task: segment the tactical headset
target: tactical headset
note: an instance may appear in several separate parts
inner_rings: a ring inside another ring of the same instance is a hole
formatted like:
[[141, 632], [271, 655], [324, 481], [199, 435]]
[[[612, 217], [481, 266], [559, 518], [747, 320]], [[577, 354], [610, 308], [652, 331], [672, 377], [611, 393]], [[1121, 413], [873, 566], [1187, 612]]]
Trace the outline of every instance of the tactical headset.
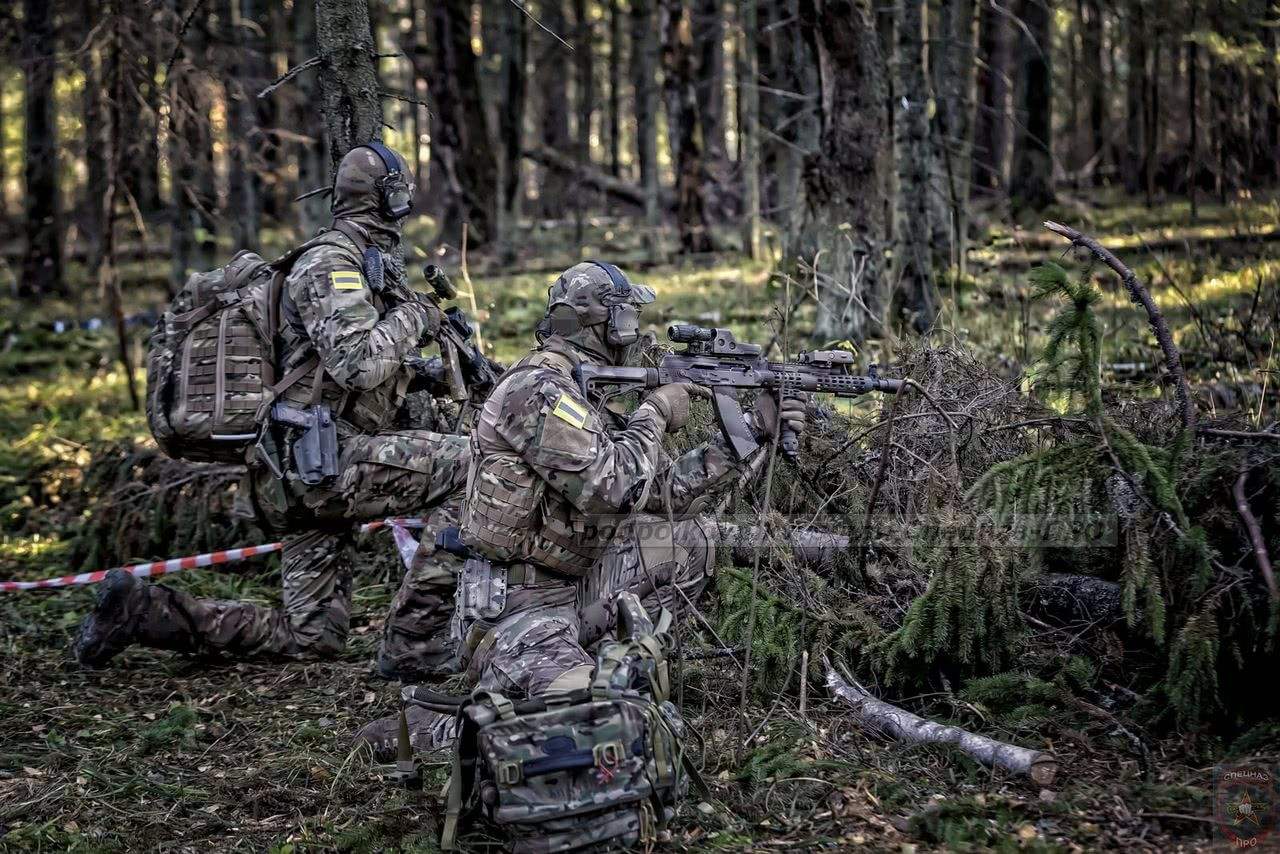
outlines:
[[[613, 264], [592, 260], [587, 262], [601, 268], [609, 278], [610, 284], [606, 293], [599, 295], [608, 312], [605, 340], [610, 346], [622, 348], [634, 344], [639, 338], [639, 313], [631, 302], [632, 286], [623, 273]], [[573, 334], [582, 326], [575, 310], [567, 304], [561, 304], [549, 309], [548, 313], [539, 324], [536, 333], [540, 340], [547, 335], [554, 334], [567, 336]], [[552, 286], [548, 290], [548, 300], [551, 295]]]
[[386, 170], [386, 174], [375, 182], [380, 195], [380, 206], [382, 214], [389, 219], [398, 220], [408, 216], [412, 208], [413, 194], [413, 186], [406, 178], [397, 155], [379, 140], [373, 140], [361, 146], [372, 150], [381, 159]]
[[639, 337], [639, 313], [631, 301], [632, 287], [629, 281], [615, 265], [591, 259], [590, 263], [604, 270], [611, 282], [611, 296], [620, 302], [609, 305], [609, 312], [606, 339], [611, 346], [623, 347], [635, 344]]

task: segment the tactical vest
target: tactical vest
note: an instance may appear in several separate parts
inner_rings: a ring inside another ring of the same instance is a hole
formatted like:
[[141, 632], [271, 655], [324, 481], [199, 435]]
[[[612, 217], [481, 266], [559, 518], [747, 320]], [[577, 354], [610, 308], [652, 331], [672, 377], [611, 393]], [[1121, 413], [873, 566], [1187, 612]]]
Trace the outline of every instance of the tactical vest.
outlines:
[[[381, 385], [371, 389], [358, 391], [345, 389], [323, 374], [323, 370], [295, 302], [286, 286], [281, 299], [281, 321], [277, 351], [281, 355], [279, 369], [281, 375], [288, 375], [295, 369], [303, 369], [302, 377], [279, 395], [281, 400], [300, 407], [316, 402], [313, 389], [319, 381], [319, 401], [327, 404], [338, 417], [360, 433], [376, 433], [388, 428], [404, 400], [412, 376], [408, 370], [400, 371]], [[358, 268], [362, 267], [362, 240], [357, 242], [358, 233], [353, 230], [341, 229], [325, 233], [331, 241], [313, 251], [342, 254], [343, 260]], [[374, 292], [371, 297], [380, 317], [395, 305], [384, 294]], [[305, 255], [298, 263], [306, 263]]]
[[496, 563], [528, 562], [568, 576], [582, 577], [598, 564], [616, 533], [620, 519], [589, 519], [555, 491], [500, 437], [495, 425], [505, 412], [511, 377], [532, 370], [551, 371], [571, 379], [574, 359], [565, 353], [545, 349], [531, 354], [509, 369], [485, 405], [471, 437], [472, 464], [469, 471], [466, 502], [461, 523], [462, 539], [468, 546]]

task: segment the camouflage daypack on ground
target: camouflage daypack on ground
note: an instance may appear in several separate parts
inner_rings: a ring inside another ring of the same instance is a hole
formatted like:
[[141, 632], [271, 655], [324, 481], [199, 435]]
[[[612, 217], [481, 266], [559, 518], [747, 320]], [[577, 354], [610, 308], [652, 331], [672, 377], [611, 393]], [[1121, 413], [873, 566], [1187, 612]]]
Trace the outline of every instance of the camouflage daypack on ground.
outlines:
[[476, 691], [462, 711], [441, 847], [453, 850], [460, 823], [483, 816], [501, 831], [516, 854], [568, 851], [623, 849], [655, 842], [659, 831], [670, 820], [692, 770], [682, 752], [683, 720], [668, 699], [669, 675], [662, 637], [669, 628], [669, 613], [654, 628], [634, 594], [619, 594], [620, 640], [602, 644], [589, 686], [515, 703], [494, 692]]
[[279, 327], [279, 307], [285, 279], [294, 261], [311, 247], [335, 242], [322, 236], [300, 246], [272, 263], [251, 252], [241, 250], [225, 268], [192, 274], [154, 327], [148, 342], [146, 408], [149, 427], [160, 448], [170, 457], [199, 461], [243, 462], [246, 449], [256, 440], [261, 419], [274, 397], [316, 366], [314, 358], [277, 380], [274, 340]]

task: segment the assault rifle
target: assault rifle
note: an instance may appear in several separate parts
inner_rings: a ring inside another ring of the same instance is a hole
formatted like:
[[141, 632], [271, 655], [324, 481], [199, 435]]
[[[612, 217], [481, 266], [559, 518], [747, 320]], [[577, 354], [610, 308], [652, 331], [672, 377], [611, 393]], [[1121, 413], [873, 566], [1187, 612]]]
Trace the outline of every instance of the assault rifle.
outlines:
[[[495, 384], [501, 369], [482, 354], [472, 342], [474, 330], [463, 311], [455, 305], [442, 310], [442, 323], [437, 339], [440, 347], [443, 372], [452, 400], [459, 402], [469, 399], [469, 390], [486, 394]], [[439, 308], [441, 301], [455, 299], [457, 290], [445, 272], [438, 265], [428, 264], [423, 267], [423, 277], [432, 290], [431, 299]]]
[[[742, 389], [756, 389], [787, 396], [809, 392], [832, 394], [838, 397], [855, 397], [874, 391], [897, 393], [903, 381], [850, 373], [854, 354], [841, 350], [800, 352], [795, 362], [770, 362], [763, 356], [761, 345], [738, 342], [730, 330], [674, 323], [667, 331], [671, 342], [686, 345], [685, 351], [665, 355], [656, 368], [599, 366], [583, 363], [574, 372], [584, 395], [601, 398], [603, 402], [620, 394], [675, 383], [693, 383], [711, 389], [718, 424], [731, 451], [740, 461], [751, 455], [759, 446], [745, 418], [738, 394]], [[791, 459], [798, 455], [798, 436], [785, 428], [779, 442], [784, 453]]]

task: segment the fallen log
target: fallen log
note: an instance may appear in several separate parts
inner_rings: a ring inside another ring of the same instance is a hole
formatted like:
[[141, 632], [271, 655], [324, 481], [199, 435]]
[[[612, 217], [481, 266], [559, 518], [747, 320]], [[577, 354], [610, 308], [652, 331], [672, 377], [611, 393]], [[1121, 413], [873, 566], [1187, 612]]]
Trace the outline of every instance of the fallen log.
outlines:
[[[548, 148], [525, 149], [523, 156], [532, 161], [546, 167], [565, 174], [614, 198], [642, 208], [645, 203], [643, 188], [612, 176], [598, 169], [581, 163], [570, 157]], [[669, 208], [674, 200], [665, 194], [660, 199], [660, 205]]]
[[850, 684], [826, 661], [827, 686], [833, 695], [851, 707], [858, 722], [902, 742], [911, 743], [951, 744], [973, 759], [988, 767], [999, 768], [1029, 777], [1035, 784], [1044, 787], [1051, 786], [1056, 775], [1058, 762], [1051, 754], [1002, 742], [953, 726], [933, 722], [872, 696], [857, 683]]
[[[1052, 616], [1055, 620], [1066, 623], [1088, 622], [1108, 625], [1123, 619], [1121, 589], [1118, 583], [1090, 575], [1044, 572], [1031, 579], [1024, 591], [1024, 601], [1033, 613]], [[795, 528], [787, 531], [785, 544], [799, 563], [820, 575], [832, 570], [838, 555], [850, 549], [850, 537], [821, 529]], [[721, 546], [727, 549], [735, 566], [748, 566], [752, 564], [754, 550], [782, 544], [762, 526], [744, 526], [721, 521], [718, 525]]]

